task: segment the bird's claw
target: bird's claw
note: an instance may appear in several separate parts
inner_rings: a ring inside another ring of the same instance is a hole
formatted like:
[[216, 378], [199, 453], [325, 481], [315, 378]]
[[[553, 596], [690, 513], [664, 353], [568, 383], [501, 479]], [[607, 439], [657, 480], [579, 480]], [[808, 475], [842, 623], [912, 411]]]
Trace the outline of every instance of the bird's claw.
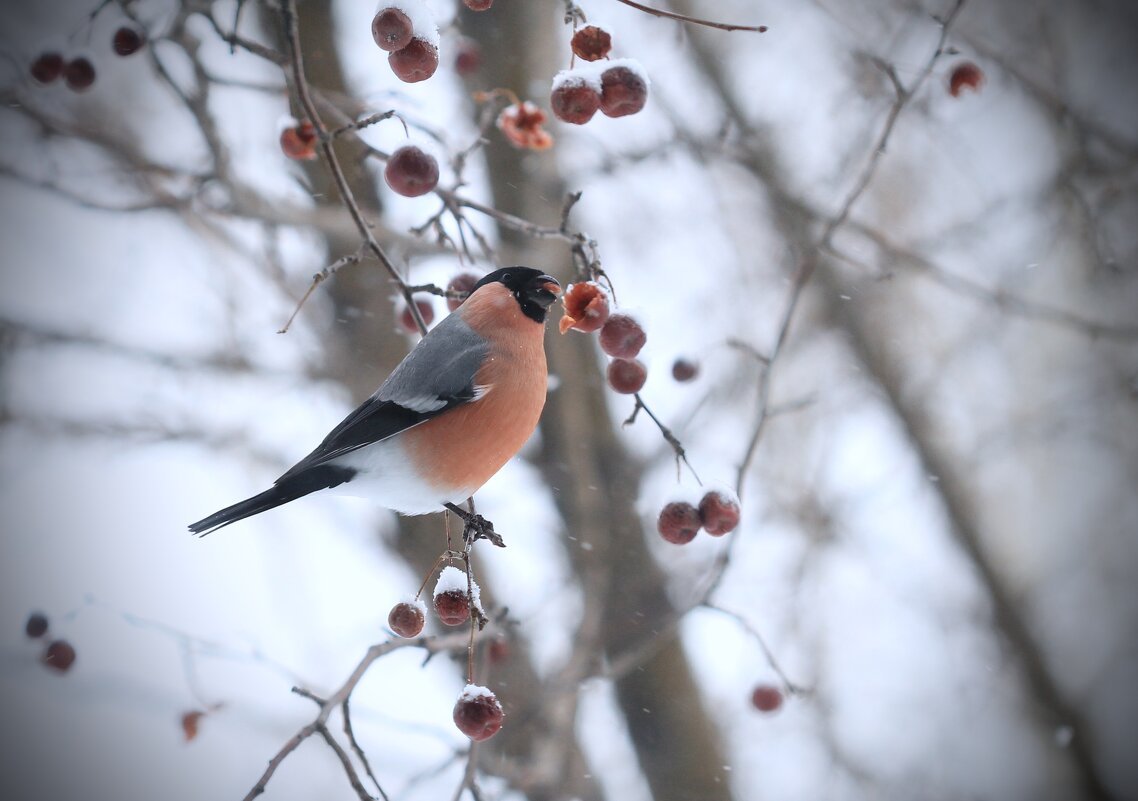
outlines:
[[498, 547], [506, 547], [501, 535], [496, 532], [492, 522], [481, 515], [467, 511], [451, 503], [446, 503], [445, 507], [462, 519], [464, 523], [463, 536], [464, 543], [467, 547], [472, 546], [478, 539], [486, 539]]

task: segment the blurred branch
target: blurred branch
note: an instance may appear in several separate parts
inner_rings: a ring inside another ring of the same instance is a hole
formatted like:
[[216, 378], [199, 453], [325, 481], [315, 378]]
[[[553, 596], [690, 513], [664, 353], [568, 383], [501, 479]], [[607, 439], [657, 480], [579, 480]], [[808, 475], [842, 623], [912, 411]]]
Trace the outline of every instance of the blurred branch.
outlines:
[[769, 29], [766, 25], [750, 26], [729, 23], [725, 23], [702, 19], [683, 14], [658, 9], [647, 6], [633, 0], [618, 0], [616, 1], [653, 16], [670, 19], [682, 22], [728, 31], [743, 31], [763, 33]]

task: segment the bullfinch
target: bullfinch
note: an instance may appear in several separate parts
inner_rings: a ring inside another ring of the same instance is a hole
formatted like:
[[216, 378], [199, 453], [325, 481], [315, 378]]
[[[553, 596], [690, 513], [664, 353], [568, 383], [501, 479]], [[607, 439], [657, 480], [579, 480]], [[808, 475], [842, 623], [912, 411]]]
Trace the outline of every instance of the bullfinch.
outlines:
[[543, 337], [547, 311], [561, 290], [557, 280], [531, 267], [512, 267], [497, 270], [480, 279], [462, 305], [425, 335], [376, 391], [329, 433], [316, 449], [282, 475], [269, 489], [191, 524], [189, 530], [201, 535], [317, 491], [335, 488], [342, 493], [370, 498], [388, 508], [411, 515], [435, 512], [468, 499], [519, 450], [535, 429], [546, 399], [548, 379]]

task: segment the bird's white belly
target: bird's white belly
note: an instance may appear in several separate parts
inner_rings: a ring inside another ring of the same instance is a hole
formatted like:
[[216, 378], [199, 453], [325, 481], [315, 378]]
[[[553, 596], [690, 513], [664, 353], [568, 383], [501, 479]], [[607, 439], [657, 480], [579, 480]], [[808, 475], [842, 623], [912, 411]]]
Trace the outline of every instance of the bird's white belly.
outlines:
[[332, 463], [357, 470], [357, 474], [350, 480], [332, 489], [334, 493], [367, 499], [406, 515], [428, 514], [443, 511], [443, 502], [459, 504], [466, 500], [476, 488], [445, 489], [430, 483], [416, 476], [398, 437], [369, 445], [335, 459]]

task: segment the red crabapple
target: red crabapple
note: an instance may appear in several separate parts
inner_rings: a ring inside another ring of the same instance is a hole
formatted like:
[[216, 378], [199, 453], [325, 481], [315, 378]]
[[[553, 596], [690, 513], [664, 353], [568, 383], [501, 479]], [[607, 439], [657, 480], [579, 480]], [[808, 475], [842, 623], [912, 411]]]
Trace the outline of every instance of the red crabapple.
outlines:
[[623, 394], [634, 394], [640, 391], [646, 382], [647, 370], [644, 364], [638, 360], [627, 360], [618, 358], [611, 361], [607, 369], [607, 381], [614, 391]]
[[686, 382], [692, 380], [697, 376], [699, 369], [698, 363], [692, 360], [682, 357], [675, 360], [672, 367], [672, 377], [678, 382]]
[[646, 334], [638, 321], [630, 314], [617, 312], [611, 315], [600, 330], [599, 341], [602, 350], [609, 356], [624, 359], [634, 359], [646, 342]]
[[388, 58], [389, 64], [395, 75], [404, 82], [412, 83], [426, 80], [434, 74], [438, 67], [439, 57], [437, 46], [422, 38], [414, 37], [406, 46], [389, 54]]
[[773, 712], [779, 709], [783, 702], [783, 695], [780, 689], [774, 686], [765, 684], [756, 686], [752, 692], [751, 701], [754, 708], [762, 712]]
[[701, 500], [699, 506], [699, 516], [703, 526], [711, 536], [724, 536], [737, 527], [740, 517], [740, 507], [738, 499], [732, 491], [724, 489], [714, 489], [708, 491]]
[[41, 661], [44, 665], [62, 673], [68, 671], [76, 660], [76, 652], [73, 646], [65, 640], [55, 640], [48, 645], [41, 657]]
[[463, 4], [469, 9], [473, 11], [478, 12], [489, 10], [493, 4], [493, 0], [463, 0]]
[[571, 124], [586, 124], [601, 106], [602, 98], [593, 80], [586, 76], [572, 71], [564, 71], [555, 76], [550, 97], [550, 106], [553, 113], [558, 119]]
[[417, 636], [423, 629], [425, 622], [424, 605], [417, 600], [412, 602], [404, 601], [393, 606], [389, 613], [388, 624], [392, 631], [402, 638], [411, 638]]
[[535, 150], [545, 150], [553, 145], [553, 137], [542, 128], [547, 115], [537, 106], [528, 100], [508, 107], [500, 113], [496, 124], [499, 129], [514, 146]]
[[41, 637], [47, 633], [49, 626], [48, 618], [42, 613], [38, 612], [34, 612], [28, 616], [25, 626], [25, 632], [28, 637], [33, 639]]
[[693, 540], [701, 526], [700, 516], [696, 508], [689, 503], [681, 501], [676, 501], [666, 504], [658, 516], [657, 525], [658, 532], [667, 541], [674, 544], [685, 544]]
[[416, 197], [428, 193], [436, 187], [439, 179], [439, 166], [435, 158], [414, 145], [405, 145], [396, 150], [389, 158], [385, 167], [384, 178], [393, 191], [405, 197]]
[[501, 729], [504, 717], [504, 712], [496, 696], [487, 688], [475, 685], [467, 685], [459, 696], [453, 711], [453, 719], [458, 729], [465, 735], [475, 741], [483, 741], [494, 735]]
[[402, 9], [391, 7], [379, 9], [372, 20], [371, 29], [374, 41], [382, 50], [390, 52], [399, 50], [408, 45], [413, 37], [414, 31], [412, 21]]
[[648, 82], [638, 63], [629, 59], [622, 59], [605, 70], [601, 76], [601, 95], [600, 110], [608, 117], [621, 117], [639, 112], [645, 105], [648, 93]]
[[64, 68], [63, 76], [68, 88], [77, 92], [81, 92], [90, 88], [96, 80], [96, 71], [91, 61], [84, 57], [80, 57], [67, 62]]
[[48, 52], [40, 55], [33, 61], [30, 67], [30, 73], [35, 80], [42, 84], [50, 84], [60, 78], [64, 71], [65, 61], [60, 53]]
[[145, 39], [142, 33], [133, 27], [127, 26], [122, 26], [117, 29], [113, 36], [112, 43], [112, 48], [117, 55], [124, 57], [131, 55], [139, 51], [145, 43]]
[[572, 329], [586, 333], [590, 333], [601, 328], [609, 317], [610, 309], [608, 295], [600, 285], [592, 281], [571, 284], [563, 296], [564, 314], [559, 323], [559, 330], [563, 334]]
[[[440, 572], [433, 593], [433, 604], [441, 622], [450, 626], [459, 625], [469, 619], [472, 609], [481, 615], [480, 592], [477, 583], [470, 579], [464, 571], [449, 565]], [[468, 580], [470, 584], [471, 592], [468, 596]]]
[[[400, 324], [406, 333], [417, 334], [421, 333], [409, 306], [403, 303], [399, 316]], [[424, 325], [429, 327], [434, 319], [434, 310], [432, 305], [429, 301], [421, 299], [416, 299], [415, 304], [423, 321]]]
[[[447, 292], [462, 292], [469, 293], [481, 278], [477, 274], [470, 272], [461, 272], [451, 278], [446, 288]], [[464, 302], [465, 298], [457, 298], [448, 296], [446, 300], [448, 310], [452, 312], [456, 311]]]
[[949, 90], [952, 97], [959, 97], [966, 88], [977, 92], [984, 81], [984, 74], [978, 66], [971, 62], [966, 61], [957, 65], [950, 74], [949, 83]]
[[608, 31], [596, 25], [588, 25], [576, 31], [571, 40], [571, 50], [578, 57], [591, 62], [607, 57], [611, 49], [612, 39]]

